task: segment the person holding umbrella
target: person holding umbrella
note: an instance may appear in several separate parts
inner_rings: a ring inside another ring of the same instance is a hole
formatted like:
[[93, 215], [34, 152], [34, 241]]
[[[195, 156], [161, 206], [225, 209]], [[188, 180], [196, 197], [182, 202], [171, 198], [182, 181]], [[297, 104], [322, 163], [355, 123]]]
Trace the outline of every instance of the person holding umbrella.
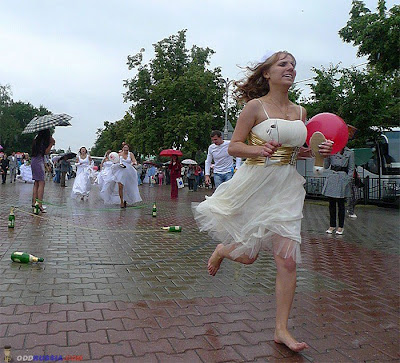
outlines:
[[32, 196], [32, 207], [34, 207], [37, 199], [38, 200], [39, 208], [42, 213], [46, 213], [43, 208], [42, 203], [44, 193], [45, 181], [45, 174], [44, 155], [49, 154], [55, 142], [54, 138], [51, 135], [50, 129], [46, 129], [38, 132], [36, 136], [33, 141], [32, 147], [31, 160], [32, 178], [34, 181]]
[[181, 173], [182, 165], [178, 158], [178, 155], [172, 155], [171, 158], [171, 162], [168, 167], [170, 172], [171, 193], [171, 199], [177, 199], [178, 197], [178, 193], [177, 178], [181, 178]]
[[181, 173], [182, 165], [178, 158], [178, 156], [182, 156], [183, 155], [181, 151], [180, 150], [168, 149], [167, 149], [160, 152], [160, 156], [162, 156], [171, 157], [170, 164], [169, 162], [168, 168], [170, 176], [169, 176], [171, 187], [171, 199], [175, 199], [178, 198], [178, 191], [177, 178], [181, 178]]

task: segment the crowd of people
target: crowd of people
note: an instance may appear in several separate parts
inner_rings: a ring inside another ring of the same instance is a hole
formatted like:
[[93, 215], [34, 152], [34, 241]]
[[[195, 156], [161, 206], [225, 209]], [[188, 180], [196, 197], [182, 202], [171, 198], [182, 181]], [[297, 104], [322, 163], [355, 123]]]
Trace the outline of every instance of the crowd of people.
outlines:
[[[249, 75], [244, 79], [235, 83], [237, 100], [246, 103], [238, 119], [231, 141], [224, 140], [220, 131], [216, 130], [210, 134], [211, 142], [203, 168], [193, 161], [185, 165], [177, 155], [172, 155], [168, 163], [157, 165], [153, 162], [138, 163], [128, 144], [124, 142], [119, 152], [107, 150], [98, 169], [85, 147], [81, 147], [75, 160], [76, 172], [70, 197], [82, 200], [88, 199], [93, 185], [97, 185], [104, 204], [118, 204], [123, 209], [142, 200], [138, 186], [145, 184], [151, 186], [171, 185], [171, 199], [177, 199], [181, 187], [187, 183], [190, 192], [196, 192], [199, 187], [216, 187], [215, 192], [200, 203], [194, 203], [192, 207], [195, 220], [201, 231], [206, 231], [219, 243], [208, 260], [208, 274], [216, 275], [225, 259], [245, 264], [253, 264], [263, 250], [268, 250], [273, 254], [277, 271], [275, 288], [276, 296], [276, 315], [274, 337], [276, 343], [283, 344], [293, 351], [298, 352], [308, 348], [308, 343], [296, 340], [288, 330], [288, 321], [296, 287], [296, 267], [301, 261], [301, 225], [303, 205], [305, 196], [304, 179], [296, 172], [295, 163], [296, 157], [310, 157], [317, 152], [325, 158], [325, 168], [330, 170], [323, 192], [329, 201], [330, 225], [326, 233], [344, 234], [345, 198], [351, 196], [352, 178], [354, 171], [354, 154], [347, 148], [331, 156], [333, 142], [327, 139], [312, 150], [305, 146], [307, 131], [305, 125], [307, 115], [305, 109], [289, 100], [289, 90], [296, 76], [296, 60], [292, 54], [282, 51], [267, 57], [252, 67], [248, 67]], [[46, 158], [55, 143], [49, 130], [41, 130], [33, 141], [31, 159], [25, 155], [20, 165], [14, 153], [8, 157], [4, 154], [0, 163], [3, 185], [9, 173], [11, 184], [19, 178], [26, 182], [33, 182], [32, 205], [38, 204], [39, 211], [46, 212], [42, 204], [45, 184]], [[57, 159], [54, 180], [64, 187], [72, 168], [67, 156]], [[338, 208], [338, 228], [336, 221], [336, 204]]]

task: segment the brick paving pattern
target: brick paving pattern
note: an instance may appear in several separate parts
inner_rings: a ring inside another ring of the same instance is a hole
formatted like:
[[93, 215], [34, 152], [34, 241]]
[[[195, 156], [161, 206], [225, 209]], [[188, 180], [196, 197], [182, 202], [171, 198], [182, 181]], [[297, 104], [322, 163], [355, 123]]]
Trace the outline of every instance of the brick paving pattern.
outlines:
[[[303, 262], [298, 268], [298, 286], [289, 323], [294, 335], [310, 344], [310, 348], [299, 355], [273, 342], [275, 303], [274, 289], [275, 269], [273, 258], [265, 252], [252, 266], [225, 261], [215, 277], [209, 277], [206, 268], [207, 261], [216, 244], [208, 235], [198, 232], [191, 213], [191, 202], [201, 201], [212, 192], [204, 189], [190, 194], [186, 188], [180, 190], [177, 202], [169, 199], [169, 186], [140, 186], [144, 202], [122, 211], [118, 206], [104, 207], [95, 187], [88, 201], [75, 201], [70, 198], [72, 180], [66, 189], [47, 181], [45, 192], [48, 213], [38, 217], [30, 214], [30, 198], [32, 185], [19, 183], [0, 185], [0, 348], [9, 344], [15, 362], [18, 356], [66, 356], [82, 356], [83, 361], [105, 362], [365, 362], [399, 361], [399, 210], [365, 206], [357, 206], [357, 220], [346, 219], [344, 236], [325, 235], [328, 224], [328, 208], [325, 202], [306, 201], [304, 210], [302, 254]], [[25, 251], [46, 259], [44, 263], [26, 265], [10, 261], [11, 251]], [[6, 228], [10, 205], [17, 205], [15, 230]], [[161, 230], [161, 226], [182, 225], [182, 233], [169, 233]], [[155, 200], [157, 204], [158, 217], [153, 218], [150, 211]]]

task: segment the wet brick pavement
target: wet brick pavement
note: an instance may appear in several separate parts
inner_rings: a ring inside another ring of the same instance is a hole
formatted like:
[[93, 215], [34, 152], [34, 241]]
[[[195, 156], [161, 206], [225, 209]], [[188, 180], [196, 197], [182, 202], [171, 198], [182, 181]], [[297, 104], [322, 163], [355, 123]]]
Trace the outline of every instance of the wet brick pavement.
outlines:
[[[48, 356], [49, 361], [60, 356], [82, 356], [83, 361], [102, 362], [312, 362], [378, 362], [399, 360], [399, 210], [365, 206], [357, 206], [357, 220], [346, 219], [344, 236], [329, 236], [324, 232], [328, 225], [328, 208], [325, 202], [306, 201], [304, 210], [302, 254], [303, 262], [298, 269], [298, 285], [289, 324], [295, 336], [309, 343], [310, 349], [301, 354], [296, 354], [273, 342], [275, 303], [274, 291], [275, 267], [271, 255], [263, 254], [255, 264], [246, 266], [226, 261], [214, 279], [207, 274], [206, 263], [215, 245], [206, 234], [198, 232], [190, 210], [190, 201], [202, 201], [211, 191], [188, 192], [186, 188], [180, 191], [178, 201], [169, 200], [169, 186], [140, 186], [144, 202], [133, 208], [104, 207], [95, 188], [88, 201], [75, 201], [70, 198], [72, 180], [66, 189], [48, 181], [45, 194], [49, 212], [38, 217], [30, 214], [30, 198], [32, 185], [19, 183], [0, 185], [0, 347], [10, 344], [14, 361], [25, 356]], [[10, 260], [11, 251], [26, 251], [45, 258], [45, 263], [25, 265], [14, 263]], [[8, 230], [7, 222], [10, 205], [17, 205], [15, 230]], [[161, 226], [182, 225], [182, 233], [162, 232]], [[157, 219], [151, 216], [152, 201], [157, 201], [158, 213]]]

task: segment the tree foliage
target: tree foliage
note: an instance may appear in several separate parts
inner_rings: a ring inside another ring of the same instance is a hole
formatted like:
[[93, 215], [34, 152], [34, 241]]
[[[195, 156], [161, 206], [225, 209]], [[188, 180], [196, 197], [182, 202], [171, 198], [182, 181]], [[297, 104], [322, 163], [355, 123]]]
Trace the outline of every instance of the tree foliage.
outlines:
[[[107, 150], [110, 149], [114, 151], [119, 151], [122, 147], [122, 142], [127, 140], [127, 136], [131, 130], [132, 126], [132, 118], [130, 114], [126, 113], [123, 119], [117, 121], [113, 123], [108, 121], [104, 121], [104, 128], [99, 128], [96, 133], [97, 137], [95, 144], [91, 149], [91, 154], [93, 155], [100, 156], [104, 155]], [[136, 151], [134, 148], [133, 152], [136, 153]]]
[[14, 102], [12, 98], [11, 87], [8, 85], [4, 86], [0, 84], [0, 143], [3, 147], [6, 153], [10, 153], [14, 151], [26, 152], [30, 153], [33, 139], [36, 134], [22, 134], [23, 130], [33, 117], [38, 116], [45, 115], [50, 113], [45, 107], [41, 106], [38, 109], [29, 103], [21, 102], [20, 101]]
[[370, 126], [377, 126], [383, 128], [399, 125], [399, 94], [400, 86], [398, 78], [390, 77], [377, 72], [372, 72], [368, 70], [357, 70], [356, 68], [342, 69], [337, 66], [332, 66], [327, 69], [313, 69], [316, 74], [315, 83], [310, 84], [312, 94], [306, 106], [309, 117], [322, 112], [330, 112], [338, 115], [344, 119], [346, 123], [353, 125], [358, 129], [357, 138], [353, 144], [359, 146], [363, 145], [368, 139], [374, 136], [374, 132]]
[[158, 154], [161, 149], [168, 148], [177, 148], [194, 156], [198, 150], [205, 150], [209, 143], [209, 135], [212, 129], [222, 129], [224, 124], [223, 98], [224, 88], [219, 68], [209, 69], [210, 59], [214, 51], [209, 48], [202, 48], [194, 45], [189, 51], [186, 47], [186, 29], [177, 33], [154, 44], [155, 57], [147, 64], [143, 64], [143, 48], [138, 54], [128, 57], [128, 69], [137, 69], [137, 73], [134, 78], [126, 80], [123, 85], [128, 89], [124, 96], [126, 102], [133, 102], [129, 111], [132, 123], [126, 138], [129, 143], [142, 154]]
[[370, 65], [375, 67], [381, 72], [386, 74], [395, 72], [399, 70], [400, 38], [400, 5], [395, 5], [388, 11], [386, 11], [386, 4], [385, 0], [378, 0], [377, 13], [372, 13], [365, 5], [363, 1], [357, 0], [353, 0], [350, 14], [350, 18], [345, 27], [338, 32], [344, 42], [351, 43], [358, 47], [358, 56], [367, 56]]
[[358, 47], [358, 56], [368, 56], [368, 65], [363, 71], [355, 68], [341, 68], [337, 65], [319, 69], [313, 68], [316, 75], [313, 82], [310, 86], [313, 94], [308, 98], [306, 106], [309, 117], [322, 112], [332, 112], [342, 117], [346, 123], [353, 125], [358, 129], [357, 137], [351, 146], [363, 146], [367, 140], [374, 137], [376, 131], [370, 126], [376, 126], [380, 129], [399, 125], [400, 103], [399, 52], [400, 32], [400, 7], [396, 5], [387, 12], [384, 0], [378, 0], [377, 13], [372, 13], [361, 0], [353, 0], [349, 20], [346, 26], [339, 31], [339, 35], [346, 42], [351, 42]]

